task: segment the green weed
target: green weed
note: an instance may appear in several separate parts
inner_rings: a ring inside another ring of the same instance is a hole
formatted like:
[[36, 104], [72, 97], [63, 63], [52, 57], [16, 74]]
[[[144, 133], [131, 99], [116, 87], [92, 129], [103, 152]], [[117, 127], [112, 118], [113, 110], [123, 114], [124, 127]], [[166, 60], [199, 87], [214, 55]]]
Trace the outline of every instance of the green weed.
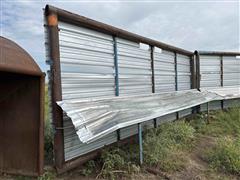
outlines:
[[207, 158], [212, 168], [215, 169], [226, 172], [235, 174], [240, 175], [240, 137], [233, 139], [229, 137], [224, 137], [220, 138], [217, 144], [214, 148], [207, 152]]
[[104, 178], [115, 179], [121, 176], [127, 175], [140, 172], [140, 167], [137, 165], [136, 165], [134, 161], [130, 161], [130, 159], [128, 155], [132, 153], [132, 151], [127, 152], [127, 151], [117, 147], [115, 148], [110, 149], [103, 151], [103, 152], [100, 159], [102, 164], [102, 169], [99, 175], [100, 176]]
[[56, 179], [56, 174], [55, 173], [50, 171], [46, 171], [43, 175], [38, 178], [38, 180], [52, 180]]
[[85, 176], [89, 176], [89, 175], [93, 174], [93, 173], [96, 169], [96, 162], [93, 160], [92, 160], [88, 161], [88, 162], [84, 164], [84, 168], [82, 169], [81, 174]]
[[236, 107], [229, 109], [225, 111], [217, 111], [211, 112], [210, 117], [211, 115], [210, 124], [206, 124], [206, 118], [205, 114], [201, 114], [197, 116], [194, 120], [190, 122], [193, 127], [195, 128], [198, 133], [204, 134], [212, 136], [219, 137], [223, 135], [231, 135], [235, 136], [239, 134], [240, 134], [240, 109]]
[[162, 125], [156, 129], [152, 129], [146, 133], [144, 140], [144, 156], [146, 164], [153, 166], [157, 166], [164, 171], [175, 171], [184, 168], [186, 163], [185, 154], [185, 150], [187, 150], [191, 147], [193, 143], [194, 133], [195, 131], [193, 127], [186, 123], [182, 121], [171, 123], [167, 123]]
[[45, 162], [48, 164], [52, 164], [53, 158], [53, 131], [50, 117], [49, 116], [50, 112], [49, 111], [49, 103], [48, 88], [46, 84], [45, 89], [45, 121], [44, 136], [44, 140], [45, 158]]

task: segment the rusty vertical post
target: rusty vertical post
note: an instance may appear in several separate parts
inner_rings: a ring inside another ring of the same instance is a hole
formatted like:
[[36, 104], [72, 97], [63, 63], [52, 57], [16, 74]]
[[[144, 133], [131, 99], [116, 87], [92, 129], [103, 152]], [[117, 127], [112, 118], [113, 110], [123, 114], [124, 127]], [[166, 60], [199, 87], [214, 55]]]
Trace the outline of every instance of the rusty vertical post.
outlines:
[[[51, 88], [52, 86], [51, 94], [53, 121], [54, 131], [55, 129], [54, 136], [54, 151], [55, 165], [57, 169], [61, 169], [63, 165], [64, 161], [64, 149], [63, 134], [63, 130], [58, 127], [63, 127], [63, 113], [61, 109], [56, 103], [57, 101], [61, 101], [62, 99], [61, 75], [60, 66], [60, 59], [59, 44], [58, 19], [57, 14], [51, 11], [51, 13], [47, 14], [46, 13], [47, 20], [47, 24], [49, 33], [49, 47], [51, 64], [51, 70], [50, 68], [51, 76]], [[48, 13], [48, 10], [45, 11]]]
[[[195, 84], [196, 84], [195, 88], [199, 90], [200, 90], [200, 81], [201, 77], [200, 70], [200, 57], [198, 51], [196, 51], [194, 52], [195, 56], [196, 64], [195, 69], [196, 67]], [[199, 113], [201, 109], [200, 105], [196, 107], [197, 114], [198, 113]]]
[[[221, 55], [220, 58], [220, 75], [221, 87], [223, 87], [223, 55]], [[224, 107], [224, 100], [221, 100], [221, 109], [225, 108]]]
[[[174, 57], [175, 71], [175, 91], [178, 91], [178, 76], [177, 61], [177, 54], [178, 53], [174, 52]], [[176, 112], [176, 119], [179, 119], [179, 112]]]
[[[190, 66], [191, 80], [191, 89], [196, 89], [196, 71], [195, 62], [194, 53], [190, 58]], [[192, 110], [192, 114], [195, 114], [197, 111], [197, 107], [193, 107]]]
[[[117, 41], [116, 36], [113, 36], [113, 41], [114, 57], [114, 68], [115, 76], [114, 74], [115, 78], [115, 96], [119, 96], [119, 77], [118, 62], [118, 54]], [[120, 141], [121, 139], [120, 129], [119, 129], [115, 132], [117, 132], [117, 140]]]
[[[152, 84], [152, 93], [155, 93], [155, 78], [154, 63], [154, 46], [150, 46], [151, 56], [151, 66], [152, 74], [151, 78]], [[157, 126], [157, 119], [155, 118], [153, 119], [154, 123], [154, 128], [158, 127]]]

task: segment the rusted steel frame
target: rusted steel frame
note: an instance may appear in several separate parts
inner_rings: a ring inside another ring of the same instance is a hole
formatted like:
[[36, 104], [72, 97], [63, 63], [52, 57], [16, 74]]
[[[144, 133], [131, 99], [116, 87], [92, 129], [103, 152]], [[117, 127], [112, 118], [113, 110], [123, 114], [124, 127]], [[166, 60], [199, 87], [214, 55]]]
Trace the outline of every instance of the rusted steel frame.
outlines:
[[[199, 90], [200, 90], [200, 81], [201, 77], [200, 70], [200, 57], [198, 51], [196, 51], [194, 52], [195, 62], [196, 63], [195, 68], [196, 72], [195, 73], [195, 88]], [[200, 105], [196, 107], [196, 110], [198, 114], [200, 111]]]
[[[220, 75], [221, 87], [223, 87], [223, 55], [220, 55]], [[224, 106], [224, 100], [221, 100], [221, 107], [223, 110]]]
[[[174, 52], [174, 63], [175, 67], [174, 65], [175, 69], [174, 67], [175, 71], [175, 91], [178, 91], [178, 77], [177, 62], [177, 52]], [[179, 119], [179, 112], [176, 112], [176, 119]]]
[[201, 77], [200, 70], [200, 56], [198, 52], [199, 51], [195, 51], [194, 55], [195, 53], [196, 67], [196, 88], [199, 89], [200, 87], [200, 81]]
[[[155, 93], [155, 77], [154, 62], [154, 46], [150, 46], [151, 56], [151, 68], [152, 74], [151, 78], [152, 84], [152, 93]], [[157, 119], [155, 118], [153, 119], [154, 127], [155, 129], [157, 126]]]
[[[50, 79], [51, 87], [51, 98], [52, 106], [53, 124], [54, 128], [61, 127], [63, 127], [63, 113], [61, 109], [56, 103], [57, 101], [61, 101], [62, 99], [61, 75], [60, 62], [59, 41], [58, 19], [57, 13], [54, 11], [46, 11], [45, 9], [45, 14], [47, 22], [48, 35], [49, 45], [49, 51], [51, 63], [50, 69], [51, 75]], [[55, 164], [57, 171], [62, 168], [65, 161], [64, 156], [64, 141], [63, 130], [55, 129], [54, 130], [54, 152]]]
[[[118, 54], [117, 43], [116, 38], [117, 37], [113, 36], [113, 41], [114, 57], [114, 66], [115, 76], [114, 74], [115, 80], [115, 96], [119, 96], [119, 77], [118, 62]], [[117, 140], [119, 141], [121, 139], [120, 130], [119, 128], [116, 132], [117, 134]]]
[[60, 21], [62, 21], [67, 22], [71, 24], [83, 26], [89, 28], [114, 36], [123, 38], [129, 40], [139, 43], [143, 43], [147, 44], [151, 46], [155, 46], [165, 50], [174, 51], [178, 53], [186, 55], [190, 55], [194, 53], [177, 47], [175, 47], [170, 45], [154, 40], [135, 34], [115, 27], [96, 21], [83, 16], [66, 11], [49, 5], [47, 5], [45, 9], [46, 9], [47, 13], [49, 13], [53, 12], [57, 14]]
[[240, 52], [231, 52], [217, 51], [198, 51], [199, 55], [214, 55], [212, 56], [217, 55], [224, 56], [222, 55], [227, 56], [240, 56]]
[[194, 56], [193, 54], [190, 58], [190, 66], [191, 80], [191, 89], [195, 89], [196, 87], [196, 74], [195, 63]]
[[39, 164], [38, 171], [38, 175], [42, 175], [44, 170], [43, 171], [44, 165], [44, 123], [45, 107], [44, 109], [45, 103], [45, 75], [44, 72], [40, 78], [40, 114], [39, 131], [39, 158], [38, 162], [39, 160], [38, 166]]
[[[195, 65], [195, 61], [194, 56], [193, 54], [190, 58], [190, 66], [191, 80], [191, 89], [196, 89], [196, 71], [195, 73], [196, 70]], [[193, 107], [192, 110], [192, 114], [195, 114], [196, 112], [196, 107]]]
[[36, 70], [32, 70], [20, 69], [21, 68], [17, 69], [16, 68], [16, 67], [9, 66], [0, 64], [0, 71], [5, 72], [9, 72], [19, 74], [27, 75], [38, 76], [42, 76], [42, 72], [37, 72]]

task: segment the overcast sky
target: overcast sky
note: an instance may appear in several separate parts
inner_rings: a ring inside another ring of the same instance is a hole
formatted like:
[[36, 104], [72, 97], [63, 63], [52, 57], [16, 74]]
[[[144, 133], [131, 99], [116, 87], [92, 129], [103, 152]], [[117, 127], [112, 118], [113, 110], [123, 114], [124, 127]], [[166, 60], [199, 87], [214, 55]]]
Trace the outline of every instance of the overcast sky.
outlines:
[[17, 43], [30, 53], [44, 71], [46, 70], [45, 59], [43, 19], [43, 9], [47, 3], [60, 8], [118, 27], [159, 41], [189, 50], [206, 50], [239, 51], [240, 46], [239, 31], [239, 0], [231, 1], [161, 1], [92, 1], [39, 1], [35, 0], [31, 1], [26, 1], [17, 0], [13, 1], [7, 0], [0, 0], [1, 14], [1, 22], [0, 26], [1, 30], [1, 35], [10, 39]]

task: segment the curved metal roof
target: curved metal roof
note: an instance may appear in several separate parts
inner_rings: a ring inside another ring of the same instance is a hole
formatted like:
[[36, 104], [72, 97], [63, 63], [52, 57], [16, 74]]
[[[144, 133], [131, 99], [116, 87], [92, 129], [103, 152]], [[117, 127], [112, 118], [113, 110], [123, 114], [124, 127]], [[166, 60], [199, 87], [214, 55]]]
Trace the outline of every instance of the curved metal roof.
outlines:
[[17, 73], [24, 74], [41, 76], [43, 74], [41, 70], [37, 64], [31, 56], [22, 48], [14, 42], [8, 39], [1, 36], [0, 37], [0, 71]]

